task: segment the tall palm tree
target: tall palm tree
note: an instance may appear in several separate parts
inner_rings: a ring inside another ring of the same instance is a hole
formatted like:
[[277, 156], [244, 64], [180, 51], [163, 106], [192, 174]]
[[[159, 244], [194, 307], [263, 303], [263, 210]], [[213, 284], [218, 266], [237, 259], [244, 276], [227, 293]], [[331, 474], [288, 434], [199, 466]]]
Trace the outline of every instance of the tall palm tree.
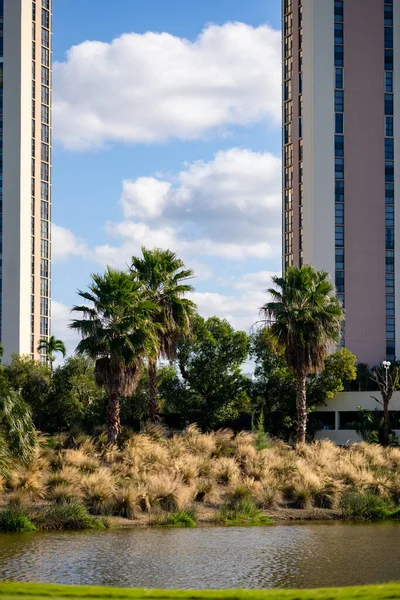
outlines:
[[38, 345], [37, 349], [39, 353], [43, 350], [45, 350], [47, 358], [47, 362], [50, 367], [51, 374], [53, 374], [54, 367], [53, 366], [56, 356], [55, 357], [56, 352], [60, 352], [65, 359], [66, 353], [66, 348], [64, 343], [62, 340], [56, 339], [53, 335], [48, 338], [44, 338], [40, 339]]
[[196, 305], [184, 296], [195, 289], [187, 281], [195, 276], [191, 269], [186, 269], [184, 263], [172, 251], [158, 249], [148, 250], [142, 246], [142, 257], [132, 257], [131, 272], [134, 281], [139, 283], [147, 296], [158, 308], [158, 312], [153, 313], [154, 322], [158, 327], [158, 356], [148, 360], [149, 383], [149, 412], [150, 418], [154, 423], [158, 418], [157, 383], [157, 358], [175, 358], [178, 342], [181, 336], [190, 334], [191, 322], [196, 310]]
[[344, 317], [344, 311], [339, 301], [335, 296], [335, 288], [328, 280], [328, 273], [324, 271], [316, 271], [310, 264], [299, 267], [289, 265], [283, 277], [275, 276], [271, 278], [276, 287], [268, 290], [271, 300], [262, 307], [261, 311], [269, 322], [271, 330], [279, 345], [284, 348], [287, 363], [296, 378], [297, 433], [296, 443], [304, 443], [306, 438], [307, 413], [306, 394], [306, 379], [308, 375], [320, 372], [323, 368], [325, 359], [330, 349], [340, 341], [341, 328]]
[[120, 431], [120, 397], [132, 395], [136, 387], [145, 356], [156, 357], [157, 347], [157, 338], [151, 316], [157, 307], [145, 298], [139, 283], [135, 282], [129, 274], [108, 268], [104, 275], [92, 274], [92, 281], [87, 292], [78, 291], [79, 296], [89, 304], [74, 306], [72, 310], [81, 315], [81, 319], [73, 320], [69, 327], [80, 332], [83, 338], [79, 343], [76, 350], [78, 354], [87, 356], [95, 361], [95, 375], [98, 386], [107, 389], [107, 413], [108, 442], [112, 444], [117, 441]]

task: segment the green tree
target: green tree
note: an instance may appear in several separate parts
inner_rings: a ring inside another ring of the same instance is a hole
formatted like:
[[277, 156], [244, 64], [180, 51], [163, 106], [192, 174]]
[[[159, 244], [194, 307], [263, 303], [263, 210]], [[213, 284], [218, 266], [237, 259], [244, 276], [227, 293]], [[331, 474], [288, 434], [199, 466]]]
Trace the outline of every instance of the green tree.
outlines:
[[53, 364], [56, 358], [56, 353], [58, 352], [62, 354], [64, 359], [66, 355], [66, 348], [64, 343], [62, 340], [56, 339], [53, 335], [48, 338], [44, 338], [40, 339], [38, 345], [37, 349], [39, 353], [43, 350], [45, 350], [47, 363], [48, 363], [52, 375], [54, 369]]
[[158, 356], [149, 358], [148, 363], [149, 379], [149, 412], [150, 418], [154, 423], [158, 418], [157, 367], [157, 358], [173, 359], [176, 355], [178, 342], [182, 336], [190, 333], [191, 323], [196, 307], [194, 303], [184, 296], [194, 288], [186, 282], [194, 276], [193, 271], [185, 268], [184, 262], [169, 250], [154, 249], [148, 250], [142, 246], [142, 257], [132, 257], [131, 271], [134, 281], [139, 283], [145, 292], [147, 298], [158, 307], [158, 311], [153, 313], [153, 318], [158, 327]]
[[121, 431], [120, 420], [120, 396], [130, 396], [135, 389], [145, 357], [152, 359], [156, 356], [158, 345], [156, 329], [152, 321], [152, 314], [157, 308], [154, 304], [145, 298], [139, 283], [126, 273], [108, 268], [104, 275], [94, 274], [88, 292], [78, 291], [79, 296], [88, 304], [73, 306], [73, 311], [80, 314], [82, 318], [71, 321], [70, 328], [79, 331], [83, 337], [76, 350], [79, 355], [84, 355], [95, 361], [95, 371], [96, 383], [107, 390], [107, 419], [108, 441], [111, 445], [116, 442]]
[[193, 338], [184, 338], [178, 346], [177, 362], [182, 380], [167, 380], [163, 388], [164, 393], [168, 388], [171, 393], [170, 412], [185, 411], [187, 417], [198, 422], [203, 428], [208, 429], [218, 426], [238, 417], [239, 412], [250, 412], [249, 390], [251, 381], [241, 373], [241, 367], [247, 358], [249, 349], [249, 338], [244, 331], [235, 331], [227, 321], [214, 317], [205, 320], [199, 316], [193, 321]]
[[32, 419], [30, 408], [18, 392], [3, 387], [0, 393], [0, 474], [4, 474], [12, 459], [20, 461], [24, 463], [28, 463], [32, 456], [36, 443], [36, 431]]
[[389, 413], [389, 405], [393, 395], [400, 387], [399, 370], [398, 364], [387, 361], [384, 361], [381, 366], [378, 366], [373, 369], [371, 377], [378, 387], [381, 395], [381, 400], [374, 398], [383, 408], [383, 427], [382, 431], [383, 437], [383, 445], [387, 446], [389, 443], [390, 430]]
[[297, 433], [296, 444], [304, 443], [306, 439], [307, 415], [306, 381], [308, 375], [321, 372], [324, 366], [324, 362], [329, 350], [339, 343], [344, 313], [339, 301], [335, 296], [335, 288], [328, 280], [328, 273], [324, 271], [316, 271], [311, 265], [304, 265], [300, 267], [289, 266], [282, 277], [275, 276], [271, 279], [276, 287], [267, 290], [272, 298], [260, 309], [270, 324], [271, 331], [280, 346], [284, 348], [286, 361], [296, 380]]

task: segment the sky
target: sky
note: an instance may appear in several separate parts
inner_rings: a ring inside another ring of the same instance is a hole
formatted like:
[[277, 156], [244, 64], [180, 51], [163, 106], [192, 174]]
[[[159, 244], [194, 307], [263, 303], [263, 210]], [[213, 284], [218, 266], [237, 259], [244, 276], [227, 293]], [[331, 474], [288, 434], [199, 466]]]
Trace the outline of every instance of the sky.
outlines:
[[71, 306], [78, 302], [77, 289], [86, 289], [92, 272], [103, 272], [107, 265], [124, 269], [143, 246], [173, 249], [195, 273], [193, 298], [204, 317], [215, 315], [229, 320], [235, 328], [250, 331], [264, 302], [271, 275], [281, 270], [281, 117], [280, 0], [112, 0], [53, 0], [53, 156], [52, 185], [53, 255], [52, 280], [52, 333], [65, 341], [70, 354], [79, 340], [68, 328]]

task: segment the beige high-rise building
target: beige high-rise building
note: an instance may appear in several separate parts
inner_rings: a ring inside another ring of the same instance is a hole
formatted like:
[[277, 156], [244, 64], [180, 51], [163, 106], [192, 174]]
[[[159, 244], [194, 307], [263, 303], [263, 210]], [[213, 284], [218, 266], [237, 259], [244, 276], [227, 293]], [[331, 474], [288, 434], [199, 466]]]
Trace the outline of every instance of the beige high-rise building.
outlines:
[[357, 355], [358, 361], [374, 366], [384, 360], [400, 358], [400, 274], [397, 268], [400, 260], [400, 0], [283, 0], [283, 267], [292, 264], [311, 264], [330, 273], [346, 312], [343, 344]]
[[2, 107], [1, 114], [1, 160], [0, 164], [2, 189], [1, 220], [2, 229], [0, 294], [1, 306], [0, 340], [4, 348], [4, 361], [9, 360], [12, 352], [39, 358], [37, 346], [40, 339], [50, 335], [50, 298], [51, 294], [50, 271], [51, 250], [50, 245], [51, 197], [51, 96], [52, 0], [0, 0], [1, 37], [0, 60]]

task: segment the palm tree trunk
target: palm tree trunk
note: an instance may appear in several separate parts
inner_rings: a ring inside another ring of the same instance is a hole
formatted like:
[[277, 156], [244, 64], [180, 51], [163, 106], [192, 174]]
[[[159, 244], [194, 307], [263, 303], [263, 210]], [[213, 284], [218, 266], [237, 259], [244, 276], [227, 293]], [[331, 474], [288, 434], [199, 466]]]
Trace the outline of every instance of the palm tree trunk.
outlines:
[[383, 414], [384, 412], [383, 419], [383, 445], [385, 446], [389, 445], [389, 409], [388, 411], [389, 405], [389, 401], [384, 395], [383, 400]]
[[306, 378], [303, 374], [298, 374], [296, 378], [296, 397], [297, 419], [297, 428], [296, 445], [305, 443], [306, 439], [307, 414], [306, 397]]
[[158, 420], [158, 408], [157, 379], [157, 364], [156, 360], [149, 360], [148, 368], [149, 382], [149, 417], [152, 423], [156, 423]]
[[115, 444], [117, 441], [121, 430], [120, 419], [120, 406], [119, 397], [118, 393], [113, 392], [109, 394], [107, 406], [107, 424], [108, 444]]

